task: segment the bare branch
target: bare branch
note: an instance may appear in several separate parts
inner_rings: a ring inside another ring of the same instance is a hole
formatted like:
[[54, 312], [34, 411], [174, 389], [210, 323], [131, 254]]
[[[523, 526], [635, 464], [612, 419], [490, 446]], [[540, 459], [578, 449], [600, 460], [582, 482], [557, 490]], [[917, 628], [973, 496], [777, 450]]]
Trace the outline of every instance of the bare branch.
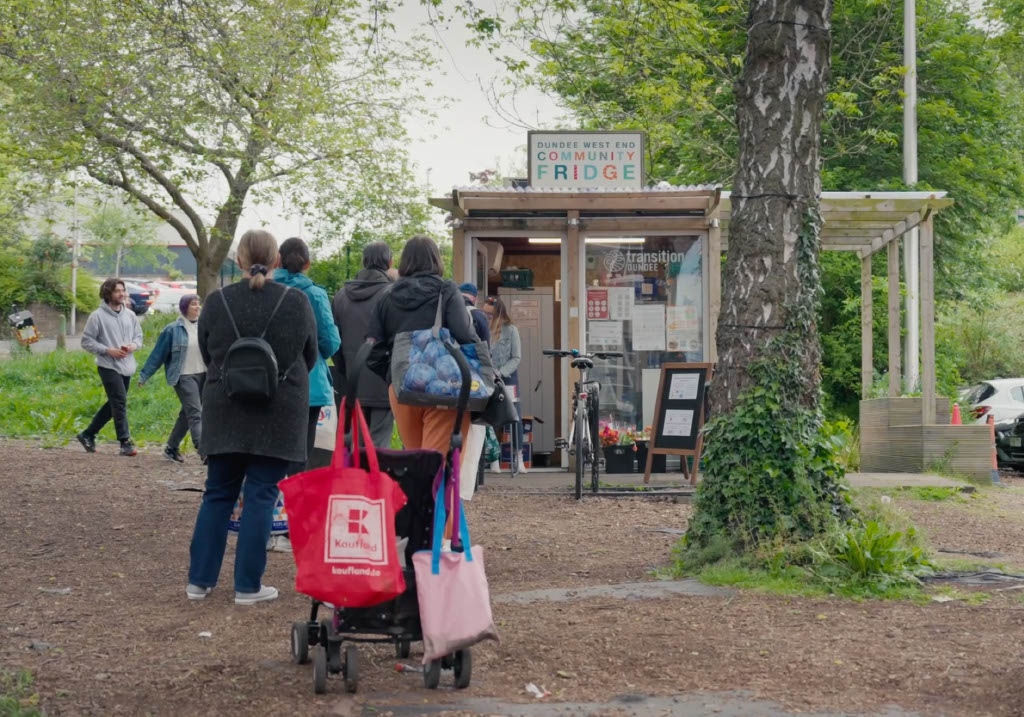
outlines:
[[184, 223], [172, 214], [168, 209], [133, 185], [122, 170], [120, 179], [101, 173], [92, 166], [87, 164], [85, 168], [90, 177], [108, 186], [120, 189], [124, 191], [144, 205], [152, 212], [173, 227], [186, 243], [192, 253], [197, 256], [200, 247]]
[[127, 140], [106, 133], [92, 121], [84, 120], [83, 124], [100, 142], [119, 149], [135, 158], [147, 174], [151, 177], [168, 193], [175, 205], [185, 213], [195, 229], [197, 242], [201, 246], [205, 246], [208, 240], [207, 231], [203, 220], [185, 198], [177, 185], [164, 174], [148, 156], [132, 143]]

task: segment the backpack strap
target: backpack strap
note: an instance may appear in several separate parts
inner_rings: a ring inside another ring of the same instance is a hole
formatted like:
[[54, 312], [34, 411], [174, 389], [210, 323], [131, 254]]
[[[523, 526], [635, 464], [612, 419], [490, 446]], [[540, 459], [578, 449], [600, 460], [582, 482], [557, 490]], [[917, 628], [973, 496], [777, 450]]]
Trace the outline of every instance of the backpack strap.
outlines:
[[263, 339], [272, 321], [284, 299], [287, 294], [292, 288], [285, 286], [283, 291], [275, 305], [273, 311], [268, 319], [264, 329], [259, 336], [259, 338]]
[[237, 340], [241, 338], [241, 336], [234, 318], [222, 289], [222, 290], [217, 293], [222, 297], [222, 302], [226, 311]]

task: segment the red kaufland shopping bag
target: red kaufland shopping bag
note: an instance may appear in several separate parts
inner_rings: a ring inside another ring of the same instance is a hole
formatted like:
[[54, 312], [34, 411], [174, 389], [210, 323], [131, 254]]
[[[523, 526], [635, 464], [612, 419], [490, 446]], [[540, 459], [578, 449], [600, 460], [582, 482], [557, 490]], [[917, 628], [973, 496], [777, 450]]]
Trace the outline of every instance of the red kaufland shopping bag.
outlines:
[[[399, 484], [380, 471], [376, 454], [363, 413], [357, 400], [353, 412], [353, 437], [351, 451], [345, 446], [343, 420], [338, 421], [338, 433], [331, 465], [285, 478], [279, 485], [285, 497], [293, 555], [297, 566], [296, 590], [318, 600], [340, 607], [366, 607], [392, 599], [406, 590], [396, 546], [395, 515], [405, 504], [406, 497]], [[359, 455], [361, 434], [369, 470], [355, 467], [353, 457]], [[343, 401], [338, 416], [346, 415]]]

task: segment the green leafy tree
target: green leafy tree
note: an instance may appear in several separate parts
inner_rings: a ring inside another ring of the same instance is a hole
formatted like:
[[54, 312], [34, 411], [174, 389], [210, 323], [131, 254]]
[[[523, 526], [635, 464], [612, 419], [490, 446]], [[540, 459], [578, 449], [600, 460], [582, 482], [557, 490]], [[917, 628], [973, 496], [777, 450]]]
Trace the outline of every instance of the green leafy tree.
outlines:
[[386, 5], [358, 0], [247, 0], [198, 0], [181, 4], [149, 0], [50, 2], [0, 0], [0, 79], [12, 92], [4, 102], [14, 140], [35, 164], [63, 169], [82, 168], [97, 182], [120, 191], [173, 227], [197, 259], [200, 294], [210, 292], [233, 240], [243, 208], [253, 199], [285, 204], [339, 225], [358, 219], [370, 186], [383, 202], [409, 184], [402, 146], [406, 135], [397, 117], [421, 109], [419, 88], [410, 85], [415, 71], [429, 63], [429, 55], [415, 38], [394, 42]]

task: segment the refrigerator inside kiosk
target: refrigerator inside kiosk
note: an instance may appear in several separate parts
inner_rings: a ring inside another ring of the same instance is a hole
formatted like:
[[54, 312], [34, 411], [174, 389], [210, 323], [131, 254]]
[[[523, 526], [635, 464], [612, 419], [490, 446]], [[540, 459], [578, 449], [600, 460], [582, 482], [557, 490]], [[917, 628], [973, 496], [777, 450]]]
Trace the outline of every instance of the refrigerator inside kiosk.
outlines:
[[661, 364], [668, 362], [701, 362], [705, 355], [706, 307], [702, 236], [650, 236], [639, 238], [587, 238], [585, 248], [585, 311], [587, 351], [623, 351], [626, 355], [625, 360], [596, 361], [592, 376], [601, 383], [599, 419], [602, 427], [609, 426], [624, 440], [649, 426], [653, 418]]

